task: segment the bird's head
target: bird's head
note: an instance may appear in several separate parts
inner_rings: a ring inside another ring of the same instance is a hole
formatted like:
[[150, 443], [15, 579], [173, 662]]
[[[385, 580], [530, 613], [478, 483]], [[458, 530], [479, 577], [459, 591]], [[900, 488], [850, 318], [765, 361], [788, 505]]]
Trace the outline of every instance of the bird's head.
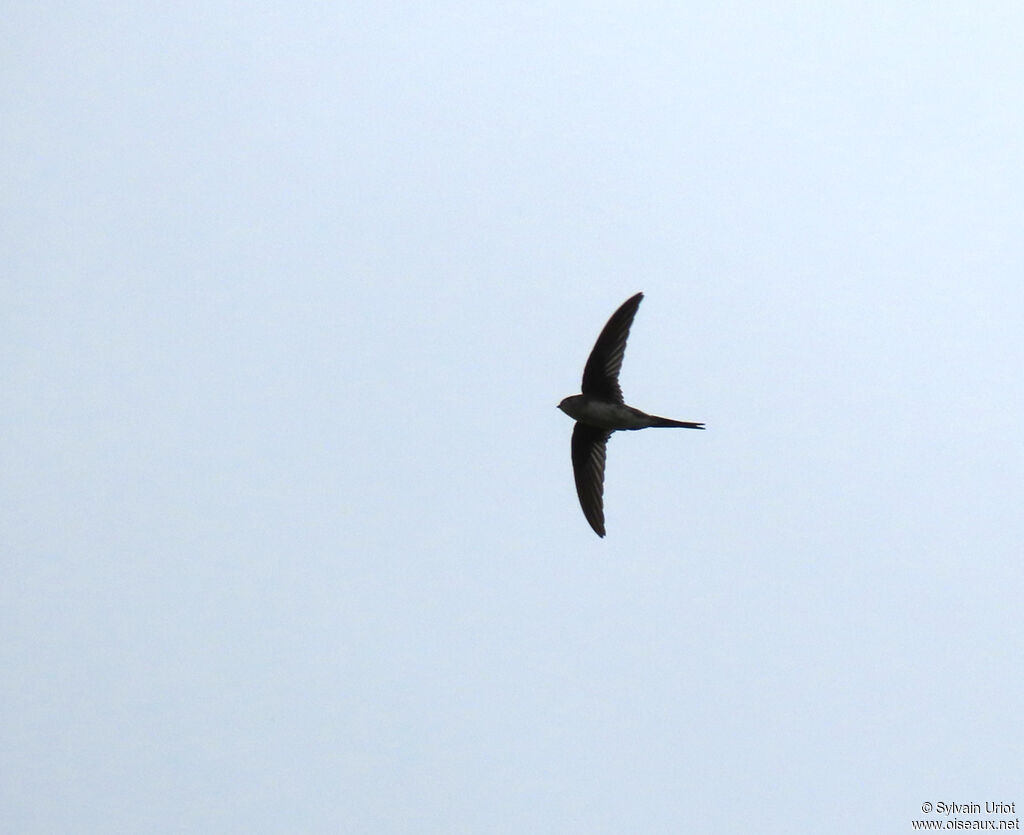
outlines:
[[564, 398], [556, 407], [571, 417], [575, 417], [577, 410], [575, 407], [578, 401], [582, 399], [582, 395], [575, 395]]

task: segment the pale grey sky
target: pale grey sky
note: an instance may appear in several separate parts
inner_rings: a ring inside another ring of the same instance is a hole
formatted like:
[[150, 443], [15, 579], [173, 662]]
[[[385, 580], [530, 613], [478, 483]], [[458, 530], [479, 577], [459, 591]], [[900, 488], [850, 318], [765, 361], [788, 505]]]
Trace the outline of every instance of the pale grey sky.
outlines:
[[[0, 819], [5, 832], [442, 833], [909, 832], [924, 802], [1024, 801], [1024, 720], [1021, 713], [1024, 294], [1024, 10], [1016, 3], [555, 4], [191, 3], [30, 4], [7, 9], [0, 90], [0, 456]], [[709, 431], [621, 433], [609, 443], [605, 541], [592, 534], [577, 505], [569, 459], [570, 421], [554, 407], [577, 387], [591, 343], [615, 307], [644, 290], [620, 381], [629, 403], [662, 415], [707, 422]]]

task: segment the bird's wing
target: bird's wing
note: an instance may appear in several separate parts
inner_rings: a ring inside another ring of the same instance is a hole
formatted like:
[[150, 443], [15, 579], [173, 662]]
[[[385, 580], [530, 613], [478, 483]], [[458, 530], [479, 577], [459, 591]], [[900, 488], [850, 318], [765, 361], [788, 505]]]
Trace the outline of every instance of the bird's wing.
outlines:
[[582, 381], [581, 392], [605, 400], [623, 403], [623, 398], [618, 381], [630, 328], [639, 305], [643, 298], [643, 293], [637, 293], [620, 306], [608, 321], [599, 336], [586, 363]]
[[580, 505], [587, 520], [595, 532], [601, 537], [605, 536], [603, 505], [603, 488], [607, 441], [611, 433], [605, 430], [577, 422], [572, 435], [571, 454], [575, 480]]

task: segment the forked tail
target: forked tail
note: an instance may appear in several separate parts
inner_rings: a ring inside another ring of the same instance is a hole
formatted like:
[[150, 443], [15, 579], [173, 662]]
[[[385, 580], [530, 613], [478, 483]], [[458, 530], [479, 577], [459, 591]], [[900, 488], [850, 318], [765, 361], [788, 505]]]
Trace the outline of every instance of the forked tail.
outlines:
[[651, 427], [674, 427], [700, 429], [705, 429], [704, 423], [694, 422], [684, 422], [657, 416], [651, 416]]

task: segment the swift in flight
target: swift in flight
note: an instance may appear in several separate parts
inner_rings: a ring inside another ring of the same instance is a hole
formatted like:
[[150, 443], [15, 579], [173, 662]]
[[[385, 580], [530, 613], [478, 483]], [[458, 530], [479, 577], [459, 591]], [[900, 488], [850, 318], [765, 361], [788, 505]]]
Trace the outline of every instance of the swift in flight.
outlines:
[[607, 442], [613, 431], [636, 430], [651, 427], [674, 427], [704, 429], [704, 423], [684, 422], [651, 415], [625, 404], [618, 380], [630, 327], [644, 294], [639, 292], [620, 306], [607, 323], [595, 343], [584, 370], [580, 394], [564, 398], [557, 407], [576, 421], [571, 442], [571, 455], [578, 498], [585, 517], [598, 536], [604, 537], [603, 487]]

